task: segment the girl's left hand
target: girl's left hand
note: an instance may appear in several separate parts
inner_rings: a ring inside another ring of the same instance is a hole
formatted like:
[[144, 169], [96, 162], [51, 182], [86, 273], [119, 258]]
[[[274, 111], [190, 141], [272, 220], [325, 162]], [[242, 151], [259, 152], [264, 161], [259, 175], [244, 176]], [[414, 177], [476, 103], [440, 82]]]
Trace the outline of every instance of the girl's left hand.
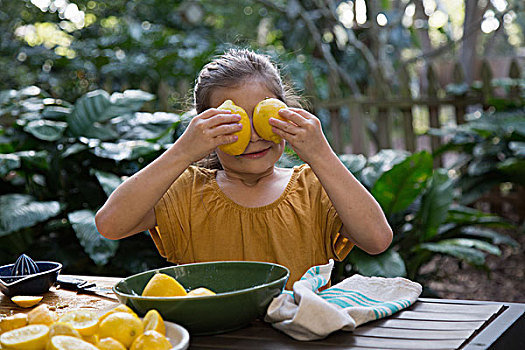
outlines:
[[272, 127], [273, 132], [287, 141], [301, 159], [310, 165], [314, 162], [320, 161], [328, 154], [332, 152], [331, 148], [323, 133], [320, 120], [312, 114], [302, 109], [296, 108], [286, 108], [279, 111], [280, 116], [288, 120], [284, 121], [274, 118], [270, 118], [269, 122]]

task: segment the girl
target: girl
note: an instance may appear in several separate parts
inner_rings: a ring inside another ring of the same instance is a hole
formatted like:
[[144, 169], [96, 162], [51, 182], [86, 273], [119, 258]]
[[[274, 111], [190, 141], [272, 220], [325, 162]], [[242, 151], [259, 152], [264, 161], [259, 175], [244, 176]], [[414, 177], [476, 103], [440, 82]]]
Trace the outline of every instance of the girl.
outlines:
[[[252, 127], [250, 141], [245, 151], [239, 156], [233, 156], [221, 151], [218, 146], [236, 141], [237, 136], [232, 134], [242, 129], [239, 115], [216, 108], [226, 100], [231, 100], [247, 112], [251, 121], [254, 108], [259, 102], [269, 97], [278, 99], [290, 106], [298, 106], [297, 102], [283, 85], [278, 70], [266, 56], [247, 50], [231, 50], [205, 66], [199, 74], [194, 90], [194, 103], [198, 115], [193, 118], [186, 129], [169, 150], [119, 186], [96, 215], [97, 228], [102, 235], [110, 239], [120, 239], [148, 229], [161, 255], [174, 264], [219, 260], [246, 260], [276, 262], [290, 269], [288, 288], [303, 275], [309, 267], [326, 263], [331, 258], [339, 261], [344, 259], [354, 244], [370, 254], [382, 253], [392, 241], [392, 232], [379, 205], [339, 160], [324, 136], [319, 118], [300, 108], [288, 108], [280, 110], [279, 115], [291, 122], [270, 118], [273, 132], [284, 139], [278, 144], [261, 138]], [[306, 164], [292, 169], [277, 168], [275, 164], [283, 153], [286, 140]], [[193, 165], [208, 156], [207, 167]]]

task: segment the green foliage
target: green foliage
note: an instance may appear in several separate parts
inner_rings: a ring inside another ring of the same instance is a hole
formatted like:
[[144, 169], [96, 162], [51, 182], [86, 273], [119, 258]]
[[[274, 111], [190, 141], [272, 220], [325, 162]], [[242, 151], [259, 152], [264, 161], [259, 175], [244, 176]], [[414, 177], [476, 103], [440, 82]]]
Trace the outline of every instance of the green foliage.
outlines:
[[21, 194], [8, 194], [0, 196], [0, 236], [4, 236], [44, 221], [59, 214], [60, 212], [60, 207], [59, 202], [55, 201], [43, 202], [36, 201], [32, 196]]
[[353, 174], [366, 185], [383, 209], [394, 232], [393, 245], [385, 252], [376, 256], [371, 256], [355, 247], [346, 259], [336, 268], [333, 278], [337, 280], [356, 272], [367, 275], [376, 275], [388, 277], [403, 276], [420, 281], [424, 277], [419, 275], [420, 266], [431, 260], [435, 254], [444, 254], [453, 256], [468, 263], [485, 268], [485, 254], [500, 255], [500, 250], [497, 245], [505, 244], [515, 246], [516, 242], [509, 238], [490, 229], [490, 227], [513, 227], [510, 223], [495, 215], [487, 214], [471, 208], [455, 204], [458, 200], [458, 181], [450, 177], [448, 169], [432, 169], [433, 160], [431, 155], [425, 151], [409, 155], [404, 151], [384, 150], [362, 163], [359, 156], [344, 155], [340, 157], [348, 167], [353, 166]]
[[521, 108], [503, 112], [485, 112], [480, 115], [476, 114], [471, 115], [468, 122], [453, 129], [433, 130], [433, 134], [446, 135], [451, 139], [437, 151], [437, 155], [449, 152], [455, 152], [460, 154], [459, 161], [451, 168], [460, 175], [458, 185], [461, 192], [460, 203], [467, 205], [474, 202], [494, 187], [503, 183], [510, 183], [516, 186], [525, 186], [525, 109]]
[[395, 277], [406, 275], [406, 270], [405, 263], [400, 255], [395, 250], [390, 249], [383, 253], [376, 256], [372, 256], [359, 249], [355, 249], [349, 256], [347, 260], [351, 265], [355, 271], [363, 275], [372, 276]]
[[[116, 252], [123, 246], [133, 246], [140, 237], [118, 241], [112, 241], [104, 238], [97, 231], [94, 220], [94, 214], [116, 187], [128, 176], [134, 173], [157, 156], [173, 142], [173, 137], [181, 122], [180, 115], [169, 113], [150, 113], [138, 112], [143, 104], [153, 99], [153, 95], [142, 91], [130, 90], [110, 95], [103, 90], [96, 90], [80, 97], [74, 104], [51, 98], [37, 87], [0, 92], [0, 118], [5, 126], [2, 130], [2, 147], [0, 155], [0, 188], [4, 194], [0, 197], [0, 259], [2, 263], [12, 262], [21, 253], [28, 253], [35, 258], [60, 258], [66, 268], [95, 273], [104, 266], [106, 272], [133, 273], [164, 264], [160, 256], [152, 254], [153, 244], [147, 249], [133, 252], [135, 258], [143, 262], [121, 264]], [[83, 266], [78, 266], [83, 259], [87, 259]], [[55, 240], [60, 241], [55, 244], [48, 243]]]
[[406, 159], [387, 172], [384, 172], [381, 176], [375, 183], [372, 189], [371, 193], [381, 205], [384, 211], [387, 216], [405, 209], [414, 201], [421, 191], [426, 185], [427, 179], [432, 175], [432, 158], [430, 154], [426, 152], [422, 152]]
[[[145, 92], [134, 90], [111, 94], [98, 90], [86, 94], [73, 103], [51, 98], [38, 87], [0, 92], [0, 112], [5, 125], [0, 134], [3, 142], [0, 157], [0, 187], [5, 194], [0, 197], [0, 238], [3, 263], [8, 263], [24, 252], [39, 258], [60, 259], [70, 271], [86, 273], [133, 273], [164, 264], [150, 240], [139, 235], [119, 241], [107, 240], [97, 233], [93, 215], [125, 177], [133, 174], [154, 159], [173, 142], [186, 116], [161, 112], [152, 113], [138, 112], [142, 105], [152, 100], [153, 96]], [[420, 267], [436, 254], [446, 254], [483, 268], [486, 254], [500, 254], [499, 245], [517, 245], [511, 238], [497, 232], [493, 228], [512, 226], [498, 216], [487, 214], [460, 204], [461, 178], [452, 178], [448, 169], [432, 169], [433, 159], [428, 152], [413, 153], [396, 150], [383, 150], [368, 159], [361, 155], [340, 155], [341, 161], [371, 192], [384, 210], [395, 234], [392, 247], [378, 256], [371, 256], [356, 248], [351, 252], [346, 261], [336, 267], [335, 280], [355, 272], [367, 275], [405, 276], [418, 281]], [[287, 148], [278, 165], [291, 166], [303, 163], [292, 150]], [[522, 158], [521, 139], [512, 138], [509, 151]], [[476, 130], [488, 130], [478, 126]]]

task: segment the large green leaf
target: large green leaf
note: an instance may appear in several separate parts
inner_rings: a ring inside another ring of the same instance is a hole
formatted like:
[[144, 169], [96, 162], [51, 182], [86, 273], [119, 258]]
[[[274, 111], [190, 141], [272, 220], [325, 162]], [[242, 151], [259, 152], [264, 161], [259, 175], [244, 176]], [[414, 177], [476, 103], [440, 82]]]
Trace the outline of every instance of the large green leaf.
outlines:
[[61, 120], [65, 120], [72, 111], [72, 109], [67, 107], [59, 106], [46, 106], [42, 112], [42, 117], [48, 119]]
[[519, 243], [515, 240], [509, 236], [490, 229], [469, 226], [467, 227], [463, 227], [460, 232], [465, 235], [470, 236], [486, 238], [491, 240], [493, 244], [503, 244], [511, 246], [515, 248], [519, 247]]
[[123, 181], [120, 177], [114, 174], [97, 170], [92, 170], [92, 173], [94, 173], [102, 187], [108, 198], [111, 194]]
[[67, 123], [47, 120], [40, 119], [42, 120], [35, 120], [30, 122], [24, 126], [24, 130], [32, 135], [37, 138], [46, 141], [55, 141], [61, 138], [64, 132], [67, 127]]
[[419, 241], [423, 242], [428, 240], [436, 235], [440, 226], [447, 218], [449, 208], [453, 201], [453, 187], [454, 183], [445, 169], [437, 169], [433, 174], [428, 187], [422, 198], [420, 209], [416, 215], [416, 228], [418, 235]]
[[110, 101], [112, 105], [112, 110], [118, 115], [128, 113], [134, 111], [138, 111], [143, 105], [146, 102], [153, 100], [155, 96], [153, 94], [140, 90], [127, 90], [122, 93], [118, 92], [113, 93], [110, 98]]
[[91, 92], [90, 92], [78, 99], [75, 104], [73, 112], [67, 116], [67, 120], [72, 133], [77, 136], [83, 135], [92, 128], [95, 122], [100, 122], [116, 116], [111, 110], [110, 96], [105, 90], [96, 90]]
[[367, 162], [367, 160], [365, 156], [361, 154], [344, 154], [339, 156], [339, 158], [341, 161], [350, 172], [355, 175], [359, 173], [365, 166]]
[[432, 173], [433, 158], [427, 151], [414, 154], [407, 158], [402, 162], [397, 164], [391, 169], [383, 173], [375, 183], [371, 192], [388, 216], [406, 209], [420, 194], [425, 187], [428, 179]]
[[69, 157], [70, 156], [81, 152], [89, 148], [89, 146], [84, 144], [79, 143], [75, 143], [65, 148], [64, 152], [60, 155], [63, 158]]
[[512, 228], [515, 226], [510, 223], [504, 219], [496, 215], [490, 214], [485, 213], [479, 210], [464, 206], [453, 204], [450, 209], [448, 215], [447, 221], [458, 224], [465, 225], [484, 225], [488, 226], [501, 227]]
[[68, 218], [76, 234], [76, 235], [85, 251], [94, 262], [98, 265], [105, 265], [115, 254], [119, 245], [119, 241], [110, 240], [103, 237], [98, 231], [95, 224], [95, 213], [89, 210], [81, 210], [79, 211], [68, 213]]
[[395, 150], [386, 149], [388, 150], [382, 150], [368, 159], [368, 163], [366, 167], [362, 169], [360, 179], [363, 184], [368, 188], [372, 188], [379, 177], [385, 172], [391, 169], [394, 165], [403, 161], [403, 160], [410, 155], [407, 151]]
[[468, 175], [471, 176], [483, 176], [488, 173], [496, 169], [496, 168], [498, 164], [492, 159], [480, 158], [476, 158], [469, 164], [468, 169]]
[[130, 118], [124, 118], [115, 124], [117, 130], [122, 136], [119, 138], [129, 140], [141, 140], [156, 141], [169, 134], [175, 129], [177, 128], [181, 121], [181, 118], [178, 114], [162, 112], [149, 113], [137, 112]]
[[455, 244], [451, 242], [440, 242], [438, 243], [424, 243], [420, 244], [413, 249], [416, 250], [427, 250], [433, 252], [440, 253], [453, 256], [466, 261], [471, 264], [479, 266], [484, 265], [485, 261], [485, 255], [480, 251], [474, 248]]
[[445, 240], [438, 242], [441, 244], [449, 244], [453, 245], [473, 248], [487, 252], [494, 255], [501, 256], [501, 250], [496, 246], [485, 241], [480, 240], [476, 239], [462, 238], [453, 238]]
[[[153, 95], [143, 91], [137, 90], [128, 90], [123, 93], [115, 93], [111, 96], [103, 90], [96, 90], [88, 93], [77, 100], [73, 112], [66, 117], [72, 132], [75, 136], [84, 136], [95, 137], [104, 130], [98, 124], [114, 117], [134, 112], [141, 108], [144, 102], [153, 99]], [[98, 130], [92, 130], [98, 127]]]
[[113, 125], [101, 125], [96, 123], [89, 129], [84, 132], [82, 136], [93, 139], [100, 139], [98, 140], [106, 141], [118, 139], [118, 133], [114, 129]]
[[104, 158], [112, 159], [116, 161], [127, 160], [132, 160], [160, 151], [162, 147], [158, 144], [139, 140], [137, 141], [128, 141], [116, 143], [112, 143], [106, 142], [101, 144], [93, 149], [92, 152], [99, 157]]
[[2, 177], [6, 175], [12, 170], [19, 168], [21, 164], [20, 157], [15, 154], [0, 154], [0, 177]]
[[374, 276], [393, 277], [406, 276], [406, 270], [404, 262], [399, 253], [392, 249], [389, 249], [381, 254], [372, 256], [357, 248], [354, 248], [348, 256], [348, 260], [359, 273], [368, 276]]
[[61, 210], [59, 202], [55, 201], [43, 202], [38, 202], [32, 196], [23, 194], [8, 194], [0, 196], [0, 236], [6, 235], [24, 228], [30, 227], [36, 224], [44, 221], [59, 214]]

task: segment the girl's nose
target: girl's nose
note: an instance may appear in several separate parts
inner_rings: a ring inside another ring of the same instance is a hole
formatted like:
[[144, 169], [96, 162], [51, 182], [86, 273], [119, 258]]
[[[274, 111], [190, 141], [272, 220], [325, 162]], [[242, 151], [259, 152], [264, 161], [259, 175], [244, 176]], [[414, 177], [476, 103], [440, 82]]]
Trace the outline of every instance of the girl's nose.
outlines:
[[253, 124], [253, 117], [250, 118], [251, 132], [251, 136], [250, 140], [251, 142], [255, 142], [261, 140], [262, 140], [262, 138], [256, 131]]

